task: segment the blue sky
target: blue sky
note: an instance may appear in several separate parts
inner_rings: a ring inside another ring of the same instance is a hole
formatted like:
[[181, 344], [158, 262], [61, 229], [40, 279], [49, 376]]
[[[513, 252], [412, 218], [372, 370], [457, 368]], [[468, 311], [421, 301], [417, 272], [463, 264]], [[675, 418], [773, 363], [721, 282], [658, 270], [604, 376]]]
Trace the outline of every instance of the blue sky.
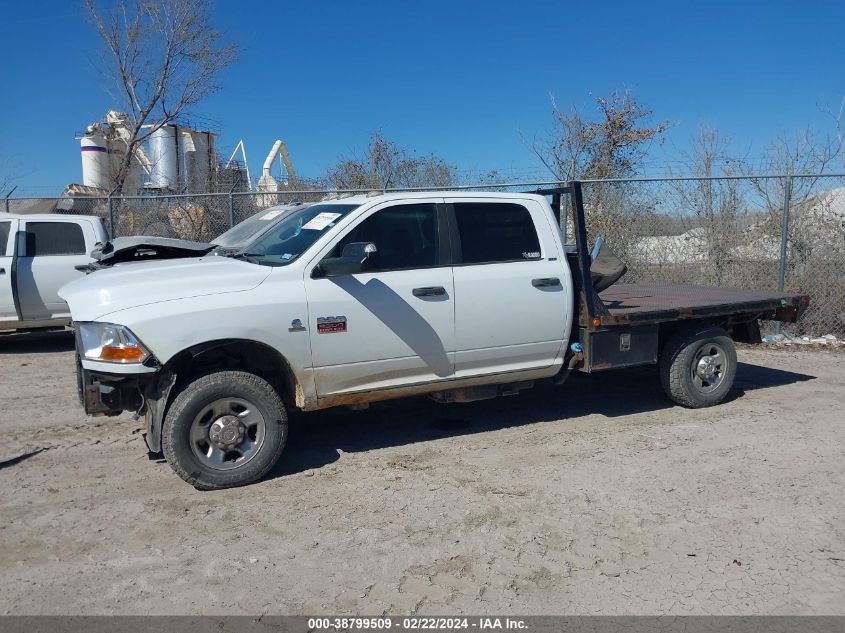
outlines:
[[[589, 106], [591, 97], [626, 87], [672, 126], [663, 147], [655, 148], [644, 167], [649, 173], [662, 173], [703, 121], [733, 136], [735, 148], [753, 158], [780, 132], [794, 132], [809, 125], [832, 132], [832, 123], [819, 109], [820, 103], [837, 107], [845, 94], [845, 5], [842, 1], [694, 2], [460, 2], [261, 2], [217, 0], [214, 20], [244, 49], [239, 63], [226, 71], [222, 89], [196, 112], [219, 122], [223, 151], [244, 138], [254, 172], [277, 137], [285, 140], [298, 173], [315, 177], [340, 157], [364, 147], [371, 132], [379, 129], [391, 139], [422, 152], [435, 152], [464, 171], [497, 169], [516, 178], [543, 172], [524, 142], [549, 126], [551, 92], [561, 105]], [[82, 180], [79, 150], [73, 135], [114, 107], [94, 66], [98, 42], [74, 0], [4, 2], [0, 48], [0, 166], [12, 165], [22, 192], [58, 194], [65, 184]]]

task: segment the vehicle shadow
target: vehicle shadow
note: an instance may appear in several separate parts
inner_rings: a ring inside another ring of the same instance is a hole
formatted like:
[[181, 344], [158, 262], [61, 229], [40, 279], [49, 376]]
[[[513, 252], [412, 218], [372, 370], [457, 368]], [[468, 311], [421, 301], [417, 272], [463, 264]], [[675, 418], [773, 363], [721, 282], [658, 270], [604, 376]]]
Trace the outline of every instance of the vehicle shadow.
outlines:
[[[325, 466], [336, 461], [341, 452], [353, 453], [406, 445], [464, 435], [476, 434], [543, 422], [562, 423], [592, 414], [613, 418], [649, 411], [656, 411], [676, 406], [664, 394], [660, 386], [656, 367], [650, 366], [589, 375], [574, 373], [563, 387], [544, 384], [515, 396], [464, 404], [438, 404], [426, 398], [412, 398], [373, 404], [367, 411], [353, 411], [342, 408], [292, 415], [287, 446], [282, 458], [267, 478], [281, 477]], [[737, 376], [734, 388], [726, 400], [731, 402], [750, 391], [812, 380], [815, 376], [738, 362]]]
[[73, 351], [75, 346], [73, 332], [69, 330], [54, 330], [52, 331], [36, 331], [4, 334], [0, 335], [0, 356], [7, 354], [29, 354]]
[[37, 449], [23, 453], [14, 457], [0, 461], [0, 470], [16, 465], [49, 449], [47, 448], [37, 448]]

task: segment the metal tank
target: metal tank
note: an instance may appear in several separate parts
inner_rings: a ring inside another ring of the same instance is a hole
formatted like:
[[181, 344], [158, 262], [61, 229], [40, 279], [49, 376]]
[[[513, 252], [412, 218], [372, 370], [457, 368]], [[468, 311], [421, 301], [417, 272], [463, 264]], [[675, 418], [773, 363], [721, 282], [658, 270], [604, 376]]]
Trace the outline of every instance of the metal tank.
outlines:
[[84, 135], [80, 138], [83, 179], [83, 185], [93, 187], [109, 191], [113, 188], [114, 174], [112, 167], [112, 154], [110, 154], [110, 143], [102, 129], [97, 126], [89, 126]]
[[182, 165], [185, 178], [186, 192], [191, 193], [203, 193], [209, 191], [210, 159], [210, 147], [213, 136], [207, 132], [181, 130]]
[[166, 125], [154, 131], [149, 137], [149, 156], [151, 164], [151, 180], [154, 187], [176, 191], [179, 184], [179, 157], [177, 145], [177, 127]]

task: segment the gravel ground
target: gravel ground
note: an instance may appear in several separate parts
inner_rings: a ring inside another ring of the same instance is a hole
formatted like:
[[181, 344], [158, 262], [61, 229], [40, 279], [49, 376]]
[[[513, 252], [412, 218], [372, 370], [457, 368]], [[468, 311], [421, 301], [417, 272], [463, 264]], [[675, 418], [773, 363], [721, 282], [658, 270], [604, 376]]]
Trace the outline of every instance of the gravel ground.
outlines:
[[0, 451], [0, 614], [54, 614], [459, 613], [674, 614], [845, 614], [845, 480], [842, 407], [845, 402], [845, 354], [802, 350], [741, 350], [736, 388], [723, 406], [693, 411], [670, 405], [660, 392], [654, 368], [572, 378], [564, 387], [541, 387], [515, 397], [464, 405], [440, 405], [421, 399], [386, 404], [361, 412], [341, 410], [294, 416], [287, 452], [267, 480], [245, 488], [201, 493], [181, 482], [164, 462], [148, 458], [137, 422], [130, 418], [85, 418], [76, 401], [69, 334], [0, 337], [0, 408], [4, 413]]

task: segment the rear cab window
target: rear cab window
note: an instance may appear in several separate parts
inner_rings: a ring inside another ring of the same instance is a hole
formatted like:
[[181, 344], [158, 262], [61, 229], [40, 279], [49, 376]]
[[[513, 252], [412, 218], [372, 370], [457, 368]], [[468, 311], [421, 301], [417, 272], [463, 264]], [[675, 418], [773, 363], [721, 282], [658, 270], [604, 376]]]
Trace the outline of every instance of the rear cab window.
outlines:
[[0, 256], [5, 256], [8, 251], [9, 238], [11, 230], [11, 221], [0, 221]]
[[81, 225], [71, 222], [27, 221], [25, 229], [26, 246], [25, 251], [27, 257], [75, 255], [86, 255], [86, 248], [84, 235]]
[[521, 204], [510, 202], [453, 202], [456, 231], [460, 247], [455, 255], [456, 264], [480, 264], [537, 260], [541, 259], [541, 251], [539, 239], [529, 210]]

